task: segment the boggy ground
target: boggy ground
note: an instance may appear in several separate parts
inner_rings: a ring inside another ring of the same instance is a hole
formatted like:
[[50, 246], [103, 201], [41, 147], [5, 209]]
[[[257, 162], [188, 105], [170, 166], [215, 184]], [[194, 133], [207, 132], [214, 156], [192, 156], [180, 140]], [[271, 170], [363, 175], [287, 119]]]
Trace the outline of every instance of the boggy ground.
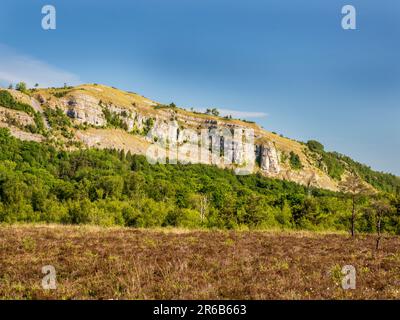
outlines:
[[[383, 240], [381, 251], [375, 252], [375, 235], [360, 235], [355, 240], [344, 234], [326, 234], [303, 232], [208, 231], [160, 230], [143, 230], [124, 228], [106, 228], [82, 226], [28, 225], [0, 226], [0, 298], [5, 299], [383, 299], [400, 299], [400, 237], [387, 237]], [[356, 269], [356, 290], [343, 290], [341, 284], [342, 277], [341, 270], [344, 265], [353, 265]], [[46, 265], [54, 265], [56, 272], [57, 286], [56, 290], [43, 290], [42, 285], [42, 267]]]

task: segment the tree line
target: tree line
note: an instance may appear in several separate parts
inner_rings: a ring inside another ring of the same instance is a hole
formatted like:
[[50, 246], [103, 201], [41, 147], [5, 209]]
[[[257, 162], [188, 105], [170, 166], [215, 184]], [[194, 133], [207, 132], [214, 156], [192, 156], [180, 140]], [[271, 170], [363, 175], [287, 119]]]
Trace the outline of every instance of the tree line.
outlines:
[[400, 234], [400, 196], [393, 193], [365, 194], [357, 190], [339, 193], [303, 186], [288, 181], [271, 179], [259, 175], [237, 176], [230, 170], [204, 165], [150, 165], [143, 156], [126, 153], [122, 151], [89, 149], [71, 152], [61, 151], [48, 144], [22, 141], [12, 137], [7, 129], [0, 128], [0, 222], [12, 223], [19, 222], [46, 222], [50, 223], [114, 225], [137, 227], [147, 227], [170, 226], [192, 228], [255, 229], [281, 228], [286, 229], [335, 230]]

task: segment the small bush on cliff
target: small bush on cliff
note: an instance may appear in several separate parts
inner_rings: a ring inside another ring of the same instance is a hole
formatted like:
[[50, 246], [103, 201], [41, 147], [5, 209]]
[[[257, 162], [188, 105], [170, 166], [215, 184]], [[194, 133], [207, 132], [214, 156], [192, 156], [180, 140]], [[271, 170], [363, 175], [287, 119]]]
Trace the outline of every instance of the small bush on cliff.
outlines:
[[64, 113], [62, 109], [58, 108], [54, 109], [48, 108], [46, 108], [44, 112], [45, 115], [48, 121], [50, 126], [54, 129], [61, 129], [69, 127], [73, 126], [72, 125], [70, 118]]
[[145, 125], [143, 131], [144, 135], [146, 135], [151, 131], [154, 126], [154, 120], [153, 118], [149, 118], [145, 121]]
[[292, 151], [291, 151], [289, 156], [289, 160], [291, 168], [295, 170], [298, 170], [303, 168], [300, 158], [297, 154]]
[[116, 128], [120, 128], [124, 130], [128, 130], [128, 126], [125, 121], [121, 118], [121, 115], [115, 112], [110, 111], [107, 107], [103, 107], [103, 113], [106, 120], [108, 126]]
[[307, 143], [308, 148], [312, 151], [319, 152], [324, 151], [324, 146], [319, 142], [315, 140], [309, 140]]

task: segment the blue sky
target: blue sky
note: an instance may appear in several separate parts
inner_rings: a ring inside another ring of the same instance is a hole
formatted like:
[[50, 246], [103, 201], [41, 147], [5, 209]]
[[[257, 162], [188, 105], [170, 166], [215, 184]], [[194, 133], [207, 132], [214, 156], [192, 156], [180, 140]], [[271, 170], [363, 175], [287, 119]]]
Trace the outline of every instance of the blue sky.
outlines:
[[[318, 139], [330, 150], [334, 150], [348, 155], [379, 170], [400, 174], [400, 2], [396, 0], [245, 0], [142, 0], [122, 1], [83, 0], [54, 1], [2, 0], [0, 11], [0, 85], [22, 80], [43, 85], [53, 85], [85, 83], [100, 83], [139, 93], [164, 103], [174, 102], [183, 107], [206, 108], [211, 107], [239, 111], [238, 115], [254, 120], [265, 128], [299, 140]], [[47, 4], [53, 4], [57, 10], [57, 30], [45, 31], [41, 28], [41, 7]], [[357, 30], [342, 30], [341, 25], [341, 7], [351, 3], [357, 10]]]

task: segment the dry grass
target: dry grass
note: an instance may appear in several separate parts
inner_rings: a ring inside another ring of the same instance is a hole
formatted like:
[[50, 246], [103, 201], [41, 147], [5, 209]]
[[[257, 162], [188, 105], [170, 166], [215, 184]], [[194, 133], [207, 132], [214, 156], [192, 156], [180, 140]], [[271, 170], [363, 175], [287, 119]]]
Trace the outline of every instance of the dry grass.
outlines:
[[133, 154], [146, 154], [146, 151], [151, 144], [140, 136], [133, 135], [121, 129], [106, 129], [90, 128], [85, 130], [78, 130], [76, 134], [79, 140], [83, 141], [90, 147], [98, 148], [103, 149], [115, 149], [129, 151]]
[[[194, 231], [182, 230], [142, 230], [123, 228], [114, 228], [30, 225], [26, 226], [0, 226], [0, 297], [4, 299], [204, 299], [372, 299], [384, 298], [400, 299], [400, 237], [385, 238], [381, 252], [374, 252], [374, 236], [359, 236], [354, 240], [345, 235], [329, 233], [243, 232]], [[345, 290], [341, 288], [340, 273], [341, 267], [348, 264], [355, 265], [357, 272], [357, 290]], [[54, 290], [43, 290], [41, 286], [41, 268], [45, 265], [52, 265], [56, 268], [58, 289]]]

